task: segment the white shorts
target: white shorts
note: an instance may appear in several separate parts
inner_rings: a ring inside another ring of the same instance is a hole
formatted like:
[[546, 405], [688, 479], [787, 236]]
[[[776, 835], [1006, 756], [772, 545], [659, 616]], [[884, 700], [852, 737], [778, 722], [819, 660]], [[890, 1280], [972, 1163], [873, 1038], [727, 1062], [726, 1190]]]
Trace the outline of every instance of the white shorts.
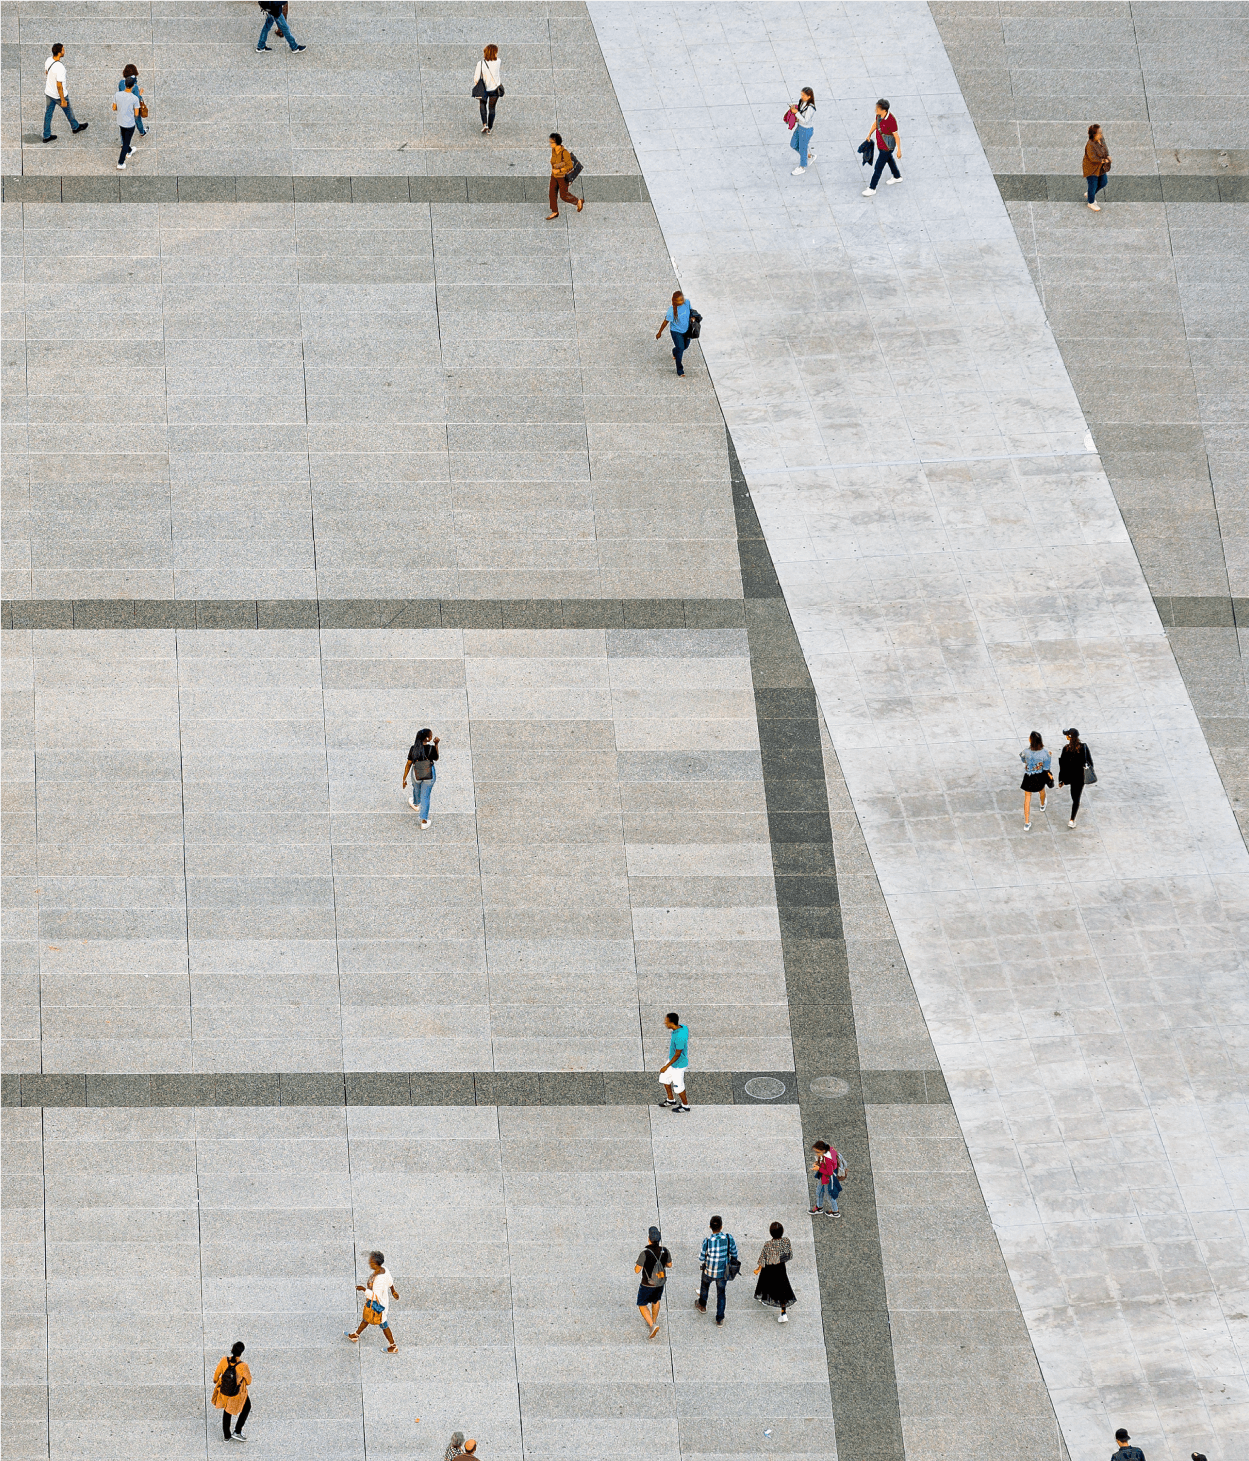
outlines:
[[686, 1068], [671, 1067], [659, 1077], [663, 1084], [672, 1088], [675, 1093], [685, 1092], [685, 1080]]

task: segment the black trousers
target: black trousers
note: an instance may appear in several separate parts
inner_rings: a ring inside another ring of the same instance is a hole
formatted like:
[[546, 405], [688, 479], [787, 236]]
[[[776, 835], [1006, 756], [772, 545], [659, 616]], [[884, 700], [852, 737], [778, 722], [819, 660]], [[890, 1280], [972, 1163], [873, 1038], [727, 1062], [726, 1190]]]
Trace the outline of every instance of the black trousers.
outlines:
[[1083, 778], [1077, 782], [1073, 782], [1069, 784], [1072, 800], [1070, 820], [1075, 821], [1079, 808], [1081, 799], [1085, 784]]
[[887, 165], [895, 178], [902, 176], [891, 152], [882, 149], [878, 153], [871, 180], [870, 186], [874, 189], [878, 186], [882, 173]]
[[[237, 1417], [235, 1428], [236, 1433], [241, 1433], [251, 1409], [250, 1397], [246, 1397], [242, 1408]], [[231, 1416], [229, 1412], [223, 1410], [223, 1435], [228, 1440], [231, 1436]]]
[[498, 91], [487, 92], [485, 97], [478, 98], [481, 122], [491, 128], [494, 124], [498, 97]]
[[121, 147], [118, 159], [119, 164], [124, 163], [128, 155], [132, 150], [131, 144], [135, 129], [135, 126], [119, 128], [121, 140]]

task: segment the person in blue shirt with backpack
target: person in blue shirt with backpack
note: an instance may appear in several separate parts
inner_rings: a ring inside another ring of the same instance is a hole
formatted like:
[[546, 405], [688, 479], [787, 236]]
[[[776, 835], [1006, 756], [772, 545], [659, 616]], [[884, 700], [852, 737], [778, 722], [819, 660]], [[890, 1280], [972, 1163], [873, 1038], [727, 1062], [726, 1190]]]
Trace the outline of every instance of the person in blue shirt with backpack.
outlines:
[[725, 1316], [727, 1282], [735, 1279], [740, 1271], [740, 1259], [733, 1234], [722, 1232], [722, 1218], [717, 1215], [710, 1218], [710, 1235], [703, 1240], [700, 1253], [701, 1280], [699, 1298], [694, 1303], [698, 1312], [705, 1314], [710, 1285], [715, 1282], [717, 1293], [716, 1324], [723, 1324]]
[[672, 301], [654, 338], [660, 339], [665, 328], [670, 328], [673, 345], [672, 354], [675, 360], [677, 375], [684, 378], [683, 355], [691, 338], [697, 338], [697, 333], [691, 334], [691, 322], [698, 324], [703, 319], [679, 289], [672, 296]]

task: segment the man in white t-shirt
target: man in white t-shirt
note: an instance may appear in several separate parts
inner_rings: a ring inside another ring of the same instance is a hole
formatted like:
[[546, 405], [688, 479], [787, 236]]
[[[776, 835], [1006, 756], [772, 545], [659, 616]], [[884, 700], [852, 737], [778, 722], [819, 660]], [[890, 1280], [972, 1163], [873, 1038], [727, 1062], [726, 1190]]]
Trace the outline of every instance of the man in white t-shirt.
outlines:
[[52, 119], [57, 106], [62, 107], [74, 135], [87, 128], [90, 123], [79, 123], [74, 115], [67, 93], [67, 74], [64, 62], [64, 45], [55, 43], [45, 64], [45, 113], [42, 140], [45, 144], [58, 139], [51, 129]]

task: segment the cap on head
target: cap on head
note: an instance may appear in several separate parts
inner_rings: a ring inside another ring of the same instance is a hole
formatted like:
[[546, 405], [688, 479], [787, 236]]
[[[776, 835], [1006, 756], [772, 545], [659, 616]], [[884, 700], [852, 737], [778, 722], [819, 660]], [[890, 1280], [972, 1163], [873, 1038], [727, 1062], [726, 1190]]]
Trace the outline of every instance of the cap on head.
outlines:
[[656, 1226], [650, 1226], [648, 1233], [649, 1241], [653, 1243], [657, 1243], [661, 1241], [661, 1232]]
[[1064, 736], [1074, 736], [1078, 738], [1079, 734], [1078, 728], [1073, 727], [1064, 730], [1063, 732]]
[[1123, 1443], [1130, 1440], [1130, 1436], [1125, 1428], [1121, 1427], [1116, 1430], [1115, 1436], [1116, 1441]]
[[467, 1453], [474, 1454], [476, 1451], [477, 1443], [475, 1439], [471, 1438], [464, 1443], [464, 1448]]

